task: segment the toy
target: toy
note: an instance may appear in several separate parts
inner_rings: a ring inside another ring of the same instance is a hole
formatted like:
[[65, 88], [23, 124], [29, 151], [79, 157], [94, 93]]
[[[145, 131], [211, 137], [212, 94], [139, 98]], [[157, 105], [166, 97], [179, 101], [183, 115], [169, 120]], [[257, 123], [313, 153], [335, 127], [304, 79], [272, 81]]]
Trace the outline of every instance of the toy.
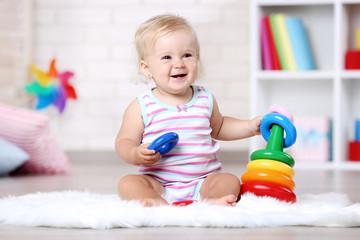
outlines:
[[278, 172], [260, 169], [256, 170], [249, 170], [243, 174], [241, 179], [244, 183], [249, 182], [256, 181], [260, 181], [274, 183], [282, 186], [293, 191], [295, 187], [295, 184], [293, 180], [287, 176]]
[[[293, 117], [285, 108], [279, 105], [272, 105], [269, 110], [270, 113], [264, 116], [261, 122], [260, 130], [265, 140], [268, 141], [266, 149], [254, 151], [251, 156], [251, 161], [247, 166], [247, 172], [244, 173], [241, 178], [242, 182], [240, 195], [249, 192], [253, 193], [258, 196], [270, 196], [286, 202], [296, 202], [296, 196], [293, 192], [295, 185], [294, 181], [292, 179], [294, 176], [294, 171], [292, 168], [295, 163], [294, 159], [288, 154], [283, 152], [283, 148], [289, 147], [295, 143], [296, 139], [296, 129], [293, 123]], [[284, 140], [284, 130], [286, 134], [286, 136]]]
[[78, 99], [74, 88], [69, 82], [70, 78], [74, 76], [73, 72], [67, 71], [62, 73], [58, 73], [55, 66], [55, 59], [53, 59], [50, 64], [48, 72], [46, 73], [39, 69], [33, 64], [30, 66], [31, 70], [36, 77], [36, 80], [27, 85], [24, 89], [29, 93], [35, 95], [37, 98], [37, 102], [36, 109], [42, 109], [47, 107], [52, 104], [55, 105], [60, 113], [64, 111], [66, 104], [66, 100], [70, 98], [73, 99]]
[[283, 115], [287, 118], [292, 122], [294, 122], [294, 119], [291, 113], [285, 108], [281, 105], [277, 104], [273, 104], [269, 109], [269, 113], [278, 113]]
[[155, 150], [155, 151], [160, 153], [163, 156], [173, 149], [178, 142], [179, 140], [178, 134], [174, 132], [168, 132], [155, 139], [148, 147], [148, 149], [150, 149]]
[[[285, 148], [289, 147], [295, 143], [296, 139], [296, 130], [292, 122], [287, 118], [283, 115], [276, 113], [269, 113], [263, 117], [260, 128], [262, 135], [267, 142], [271, 145], [270, 148], [274, 150], [282, 150], [283, 146]], [[283, 133], [284, 129], [286, 133], [286, 137], [281, 145], [281, 141], [275, 141], [280, 137], [273, 137], [271, 141], [270, 139], [269, 141], [270, 133], [273, 133], [275, 135], [283, 135]]]
[[182, 201], [177, 201], [172, 203], [173, 206], [183, 207], [191, 204], [198, 201], [194, 200], [180, 200]]
[[256, 195], [261, 196], [267, 196], [279, 199], [280, 200], [288, 202], [295, 202], [296, 200], [296, 195], [290, 190], [285, 187], [281, 186], [277, 184], [267, 182], [253, 181], [254, 182], [249, 182], [246, 184], [242, 184], [242, 188], [241, 191], [242, 193], [249, 192], [255, 193]]
[[262, 159], [257, 159], [256, 161], [252, 161], [248, 163], [247, 168], [249, 170], [256, 170], [261, 169], [273, 171], [281, 173], [291, 178], [295, 177], [294, 176], [294, 170], [287, 164], [283, 163], [279, 161], [274, 160]]

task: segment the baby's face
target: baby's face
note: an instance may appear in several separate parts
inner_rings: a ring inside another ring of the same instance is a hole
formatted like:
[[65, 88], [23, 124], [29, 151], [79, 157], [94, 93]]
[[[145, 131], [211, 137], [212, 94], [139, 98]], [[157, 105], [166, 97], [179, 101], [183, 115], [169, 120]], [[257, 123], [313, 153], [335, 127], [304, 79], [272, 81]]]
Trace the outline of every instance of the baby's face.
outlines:
[[196, 38], [190, 31], [183, 30], [179, 30], [167, 34], [158, 39], [155, 43], [153, 48], [148, 50], [145, 60], [146, 65], [148, 66], [147, 71], [152, 77], [156, 84], [157, 88], [171, 94], [180, 94], [187, 90], [196, 79], [198, 74], [198, 64], [199, 56], [197, 55]]

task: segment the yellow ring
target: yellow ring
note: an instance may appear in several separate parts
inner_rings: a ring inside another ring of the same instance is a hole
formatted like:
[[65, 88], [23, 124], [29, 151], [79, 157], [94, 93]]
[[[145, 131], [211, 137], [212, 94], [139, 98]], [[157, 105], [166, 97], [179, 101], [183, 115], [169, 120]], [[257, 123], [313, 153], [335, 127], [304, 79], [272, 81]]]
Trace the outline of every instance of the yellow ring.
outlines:
[[252, 161], [247, 164], [247, 170], [267, 170], [279, 172], [291, 178], [293, 178], [295, 174], [294, 170], [288, 165], [282, 162], [274, 160], [262, 159], [257, 159]]

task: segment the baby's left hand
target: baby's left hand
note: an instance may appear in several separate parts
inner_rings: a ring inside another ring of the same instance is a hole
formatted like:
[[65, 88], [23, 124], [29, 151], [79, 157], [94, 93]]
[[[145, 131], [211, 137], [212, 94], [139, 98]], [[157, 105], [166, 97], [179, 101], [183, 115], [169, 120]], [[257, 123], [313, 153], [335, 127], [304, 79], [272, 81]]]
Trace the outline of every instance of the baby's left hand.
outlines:
[[249, 121], [249, 128], [251, 132], [255, 135], [259, 135], [261, 134], [260, 129], [261, 119], [262, 121], [263, 116], [258, 116], [253, 119]]

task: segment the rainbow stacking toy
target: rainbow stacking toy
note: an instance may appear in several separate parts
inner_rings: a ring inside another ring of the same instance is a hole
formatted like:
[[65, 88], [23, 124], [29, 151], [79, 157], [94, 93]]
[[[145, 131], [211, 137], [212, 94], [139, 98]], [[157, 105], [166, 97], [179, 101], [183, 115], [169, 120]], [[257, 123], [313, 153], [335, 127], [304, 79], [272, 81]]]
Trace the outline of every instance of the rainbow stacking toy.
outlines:
[[[242, 182], [240, 195], [249, 192], [259, 196], [267, 196], [276, 198], [282, 201], [296, 203], [296, 196], [293, 191], [295, 187], [295, 184], [293, 180], [294, 174], [293, 167], [295, 163], [293, 158], [288, 154], [283, 152], [283, 148], [289, 147], [295, 143], [296, 139], [296, 129], [293, 123], [293, 118], [290, 112], [280, 105], [274, 105], [269, 108], [269, 113], [263, 117], [260, 127], [261, 134], [268, 143], [266, 149], [256, 151], [251, 154], [251, 160], [247, 166], [247, 170], [241, 177]], [[284, 139], [284, 130], [287, 136]]]

